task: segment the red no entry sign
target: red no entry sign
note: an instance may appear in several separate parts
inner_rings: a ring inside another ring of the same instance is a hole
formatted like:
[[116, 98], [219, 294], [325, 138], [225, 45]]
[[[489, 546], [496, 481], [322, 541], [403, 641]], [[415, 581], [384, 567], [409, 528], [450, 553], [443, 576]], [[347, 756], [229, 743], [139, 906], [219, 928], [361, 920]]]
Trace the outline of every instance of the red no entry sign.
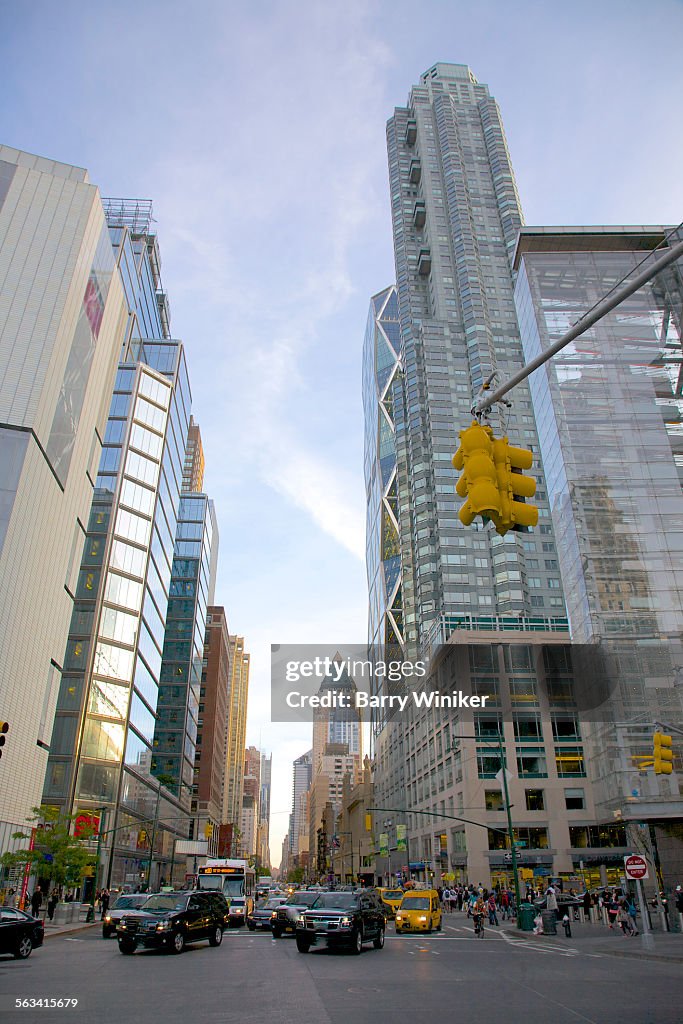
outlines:
[[646, 861], [642, 856], [636, 855], [631, 855], [624, 858], [625, 869], [625, 873], [628, 878], [639, 880], [638, 879], [648, 878], [648, 866]]

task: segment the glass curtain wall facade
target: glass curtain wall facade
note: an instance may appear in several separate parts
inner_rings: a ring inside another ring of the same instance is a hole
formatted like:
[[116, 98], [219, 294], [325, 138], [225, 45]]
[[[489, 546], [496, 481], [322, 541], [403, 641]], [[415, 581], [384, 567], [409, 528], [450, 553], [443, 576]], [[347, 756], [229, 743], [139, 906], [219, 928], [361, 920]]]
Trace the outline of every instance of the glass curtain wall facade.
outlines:
[[197, 812], [197, 788], [195, 776], [200, 770], [195, 764], [204, 643], [206, 624], [212, 546], [217, 536], [213, 503], [203, 494], [183, 494], [180, 500], [161, 666], [158, 717], [154, 733], [152, 772], [159, 781], [179, 798], [184, 807]]
[[[187, 835], [187, 816], [179, 801], [153, 777], [152, 767], [160, 675], [185, 444], [189, 421], [191, 397], [182, 343], [169, 339], [162, 311], [167, 307], [160, 287], [157, 239], [148, 234], [151, 214], [129, 226], [106, 205], [113, 243], [129, 306], [129, 330], [115, 384], [83, 554], [51, 744], [43, 797], [45, 802], [83, 813], [106, 809], [105, 882], [108, 886], [156, 881], [169, 869], [175, 835]], [[156, 878], [149, 879], [149, 867], [153, 862]], [[163, 818], [163, 828], [153, 824]]]
[[[681, 261], [660, 273], [530, 377], [573, 639], [599, 645], [613, 653], [619, 666], [618, 683], [600, 717], [592, 726], [595, 800], [603, 814], [623, 813], [625, 818], [681, 822], [683, 807], [677, 774], [659, 776], [636, 769], [639, 759], [651, 757], [654, 721], [683, 728], [683, 698], [680, 683], [683, 595], [680, 567], [683, 549], [683, 409], [682, 346], [683, 280]], [[520, 234], [515, 264], [518, 270], [516, 294], [527, 362], [548, 348], [587, 310], [645, 260], [652, 249], [663, 244], [668, 229], [660, 227], [584, 228], [528, 228]], [[678, 834], [679, 868], [683, 849], [683, 834]]]
[[369, 311], [363, 353], [363, 399], [365, 422], [365, 476], [367, 511], [366, 530], [366, 560], [369, 594], [368, 637], [377, 657], [389, 660], [402, 656], [405, 646], [396, 453], [394, 415], [394, 389], [400, 374], [400, 334], [396, 288], [390, 287], [372, 298]]

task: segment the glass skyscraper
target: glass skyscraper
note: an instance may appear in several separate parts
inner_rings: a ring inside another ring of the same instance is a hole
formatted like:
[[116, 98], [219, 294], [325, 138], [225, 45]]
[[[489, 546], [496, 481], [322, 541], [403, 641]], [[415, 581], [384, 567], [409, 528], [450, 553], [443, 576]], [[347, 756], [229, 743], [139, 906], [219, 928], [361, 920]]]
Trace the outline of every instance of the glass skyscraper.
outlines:
[[[496, 829], [504, 825], [498, 735], [502, 738], [519, 841], [525, 844], [524, 864], [534, 875], [557, 874], [570, 878], [575, 868], [568, 820], [580, 812], [594, 822], [591, 789], [576, 783], [587, 776], [583, 728], [567, 695], [573, 680], [564, 592], [529, 385], [517, 386], [510, 407], [497, 405], [488, 418], [495, 433], [533, 451], [540, 525], [533, 532], [513, 531], [501, 538], [491, 527], [464, 528], [459, 520], [452, 457], [458, 445], [458, 431], [472, 423], [471, 406], [493, 373], [503, 382], [524, 364], [524, 356], [514, 300], [513, 260], [522, 214], [498, 105], [466, 65], [437, 64], [422, 75], [404, 107], [397, 108], [386, 126], [400, 335], [395, 366], [380, 334], [381, 312], [372, 301], [364, 352], [364, 378], [370, 643], [377, 647], [387, 623], [386, 593], [380, 585], [388, 571], [401, 574], [404, 655], [410, 660], [449, 646], [437, 683], [443, 693], [464, 682], [474, 693], [490, 693], [489, 712], [412, 710], [396, 721], [375, 721], [376, 797], [378, 805], [400, 809], [392, 824], [407, 823], [411, 873], [423, 878], [452, 872], [460, 881], [512, 881]], [[399, 565], [382, 558], [383, 501], [397, 510]], [[408, 857], [389, 828], [390, 856], [381, 870], [406, 875]], [[395, 491], [384, 493], [385, 475], [395, 468]], [[609, 835], [610, 847], [623, 843], [623, 831]], [[477, 826], [454, 820], [461, 816], [479, 821]]]
[[[683, 315], [683, 273], [680, 260], [657, 275], [531, 376], [531, 385], [573, 640], [600, 646], [611, 654], [619, 670], [608, 701], [587, 729], [591, 746], [590, 774], [599, 815], [619, 814], [631, 824], [633, 843], [638, 839], [637, 823], [649, 822], [660, 847], [660, 861], [669, 884], [678, 881], [683, 843], [683, 801], [677, 772], [659, 777], [638, 767], [652, 757], [654, 723], [683, 728], [682, 648], [683, 632], [683, 586], [680, 569], [683, 546], [683, 379], [681, 375]], [[515, 258], [517, 300], [527, 362], [547, 349], [599, 298], [652, 259], [651, 251], [680, 234], [659, 226], [531, 228], [521, 231]], [[673, 768], [681, 770], [679, 754]]]
[[[106, 885], [150, 881], [147, 865], [153, 859], [162, 877], [172, 861], [174, 836], [187, 834], [187, 809], [171, 789], [160, 785], [152, 773], [162, 654], [191, 396], [182, 343], [169, 338], [167, 299], [161, 285], [158, 243], [151, 229], [151, 204], [108, 199], [105, 208], [113, 246], [128, 305], [128, 327], [113, 394], [82, 557], [53, 730], [43, 798], [48, 803], [85, 814], [101, 807], [106, 810]], [[160, 817], [165, 823], [162, 829], [154, 824]]]

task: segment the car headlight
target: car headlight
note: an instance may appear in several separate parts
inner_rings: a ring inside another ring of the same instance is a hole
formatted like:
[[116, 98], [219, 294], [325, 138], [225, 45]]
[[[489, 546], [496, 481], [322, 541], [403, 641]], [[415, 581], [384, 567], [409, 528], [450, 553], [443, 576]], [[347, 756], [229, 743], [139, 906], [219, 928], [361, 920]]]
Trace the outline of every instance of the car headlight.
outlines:
[[339, 922], [340, 927], [346, 927], [350, 926], [352, 920], [348, 917], [342, 917]]
[[402, 920], [402, 915], [399, 913], [397, 913], [396, 917], [396, 921], [399, 922]]
[[305, 919], [302, 915], [298, 915], [295, 920], [295, 924], [302, 926], [305, 924]]
[[427, 919], [426, 916], [421, 916], [417, 919], [421, 922], [426, 922]]
[[273, 918], [277, 918], [277, 911], [272, 911], [271, 914], [271, 919]]
[[157, 930], [159, 931], [166, 930], [171, 926], [171, 922], [167, 921], [162, 921], [157, 924]]
[[105, 923], [111, 923], [111, 921], [112, 919], [110, 915], [105, 915], [104, 920]]
[[234, 914], [239, 915], [243, 914], [244, 912], [243, 908], [239, 907], [232, 907], [230, 911], [230, 912]]

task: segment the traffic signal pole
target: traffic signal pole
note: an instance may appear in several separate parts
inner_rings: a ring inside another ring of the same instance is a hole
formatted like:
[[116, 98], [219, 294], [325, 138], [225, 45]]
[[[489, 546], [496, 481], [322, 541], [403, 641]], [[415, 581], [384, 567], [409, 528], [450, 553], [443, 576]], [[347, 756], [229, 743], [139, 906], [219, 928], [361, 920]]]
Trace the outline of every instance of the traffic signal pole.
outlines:
[[574, 340], [582, 335], [604, 316], [654, 277], [660, 271], [683, 256], [683, 241], [673, 246], [649, 266], [638, 274], [626, 284], [614, 291], [590, 310], [559, 339], [544, 352], [525, 366], [494, 392], [484, 392], [473, 405], [472, 412], [477, 418], [493, 405], [504, 397], [511, 389], [524, 380], [533, 372]]

